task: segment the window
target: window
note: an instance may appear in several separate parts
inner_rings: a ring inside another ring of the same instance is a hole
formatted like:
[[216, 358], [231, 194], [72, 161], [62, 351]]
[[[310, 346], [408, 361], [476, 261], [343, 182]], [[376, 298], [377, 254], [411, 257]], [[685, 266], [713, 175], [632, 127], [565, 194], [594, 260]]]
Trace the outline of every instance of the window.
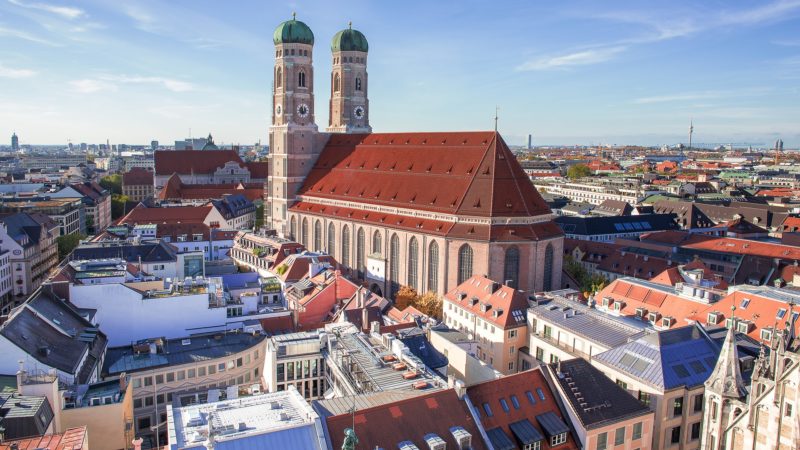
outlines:
[[695, 440], [699, 439], [700, 435], [701, 427], [701, 422], [697, 422], [692, 424], [691, 429], [691, 433], [690, 438], [691, 440]]
[[651, 402], [651, 394], [640, 390], [638, 395], [638, 399], [642, 404], [646, 406], [650, 406]]
[[508, 334], [508, 338], [511, 339], [516, 338], [517, 336], [517, 330], [509, 330]]
[[306, 87], [306, 75], [304, 71], [300, 71], [298, 75], [298, 87]]
[[133, 408], [136, 409], [140, 408], [143, 406], [141, 397], [133, 400]]
[[297, 228], [296, 217], [292, 216], [290, 220], [290, 238], [292, 239], [296, 239], [297, 237]]
[[153, 406], [153, 404], [154, 400], [152, 396], [148, 396], [144, 398], [144, 406], [147, 407]]
[[620, 445], [624, 444], [625, 433], [625, 429], [624, 427], [620, 427], [615, 430], [615, 435], [614, 444], [616, 445]]
[[155, 376], [156, 385], [157, 384], [163, 384], [164, 382], [164, 376], [163, 374], [159, 374]]
[[375, 254], [379, 255], [383, 253], [382, 250], [382, 237], [380, 231], [376, 230], [373, 235], [372, 240], [372, 253]]
[[281, 88], [282, 86], [282, 68], [278, 67], [276, 70], [275, 84], [276, 88]]
[[512, 404], [514, 407], [514, 409], [520, 409], [520, 405], [518, 399], [515, 395], [511, 395], [510, 397]]
[[541, 388], [537, 388], [536, 391], [538, 396], [540, 400], [544, 401], [545, 399], [545, 395], [542, 389]]
[[139, 417], [137, 420], [138, 429], [141, 430], [145, 430], [149, 431], [149, 429], [151, 425], [151, 420], [150, 416], [146, 416], [144, 417]]
[[322, 251], [322, 228], [320, 220], [316, 220], [314, 224], [314, 251]]
[[784, 415], [786, 417], [792, 417], [793, 411], [793, 404], [788, 402], [786, 404], [785, 402]]
[[550, 443], [551, 447], [555, 446], [560, 445], [566, 442], [567, 437], [567, 433], [561, 433], [559, 434], [551, 437], [550, 439]]
[[607, 448], [607, 432], [603, 432], [598, 435], [596, 450], [606, 450]]
[[302, 220], [301, 231], [301, 242], [304, 246], [308, 247], [310, 243], [309, 244], [308, 235], [308, 220], [309, 219], [305, 218]]
[[535, 405], [536, 403], [535, 397], [533, 395], [531, 391], [526, 391], [525, 394], [528, 399], [528, 401], [531, 403], [529, 404]]
[[328, 227], [328, 242], [327, 251], [333, 256], [336, 248], [335, 244], [335, 240], [336, 233], [334, 224], [331, 222]]
[[627, 390], [627, 383], [621, 380], [617, 379], [615, 383], [623, 389]]
[[712, 402], [711, 416], [712, 420], [716, 420], [717, 419], [718, 409], [718, 403], [715, 401]]
[[550, 291], [552, 288], [553, 259], [553, 248], [552, 244], [548, 244], [545, 251], [544, 270], [544, 276], [543, 291]]
[[428, 264], [428, 281], [427, 288], [429, 291], [436, 292], [438, 291], [438, 269], [439, 251], [439, 247], [436, 241], [432, 241], [429, 247]]
[[345, 225], [342, 229], [342, 254], [342, 264], [347, 267], [350, 267], [350, 235], [349, 226]]
[[216, 372], [216, 367], [214, 365], [210, 365], [209, 367], [208, 365], [208, 374], [211, 375], [215, 374]]
[[458, 284], [460, 285], [472, 276], [473, 272], [473, 249], [467, 244], [465, 244], [460, 247], [458, 254]]
[[681, 428], [682, 427], [679, 426], [672, 428], [671, 434], [671, 438], [670, 440], [671, 444], [676, 444], [680, 443]]
[[408, 286], [417, 289], [418, 257], [418, 245], [416, 237], [412, 237], [409, 242], [408, 255], [407, 257], [408, 261], [408, 271], [407, 278]]
[[676, 417], [682, 415], [683, 411], [683, 397], [679, 397], [674, 399], [673, 404], [673, 417]]
[[356, 77], [355, 82], [355, 89], [356, 91], [360, 91], [362, 90], [362, 86], [361, 79], [360, 77]]
[[492, 417], [493, 415], [492, 411], [489, 404], [485, 402], [484, 404], [483, 402], [483, 408], [487, 417]]
[[510, 409], [508, 404], [505, 398], [502, 398], [498, 401], [500, 401], [501, 406], [506, 413], [510, 412]]
[[642, 436], [643, 425], [642, 422], [638, 422], [633, 425], [632, 436], [632, 440], [636, 440], [641, 438]]
[[520, 251], [515, 245], [506, 250], [504, 265], [504, 277], [503, 281], [508, 283], [512, 287], [516, 289], [518, 285], [519, 273]]
[[277, 364], [277, 381], [280, 382], [286, 381], [285, 376], [285, 368], [284, 363], [281, 363]]
[[363, 228], [359, 227], [357, 234], [356, 243], [356, 268], [359, 274], [359, 278], [364, 278], [365, 260], [365, 233]]
[[399, 288], [399, 239], [397, 234], [393, 234], [390, 240], [389, 270], [389, 276], [391, 284], [390, 287], [390, 298], [394, 296]]
[[694, 401], [693, 410], [694, 412], [698, 412], [702, 411], [703, 407], [704, 399], [704, 394], [698, 394], [694, 396]]
[[152, 377], [148, 376], [146, 377], [144, 377], [144, 386], [152, 386], [153, 382], [153, 381]]
[[336, 73], [335, 75], [334, 73], [333, 86], [333, 91], [335, 92], [339, 92], [340, 90], [340, 77], [338, 73]]

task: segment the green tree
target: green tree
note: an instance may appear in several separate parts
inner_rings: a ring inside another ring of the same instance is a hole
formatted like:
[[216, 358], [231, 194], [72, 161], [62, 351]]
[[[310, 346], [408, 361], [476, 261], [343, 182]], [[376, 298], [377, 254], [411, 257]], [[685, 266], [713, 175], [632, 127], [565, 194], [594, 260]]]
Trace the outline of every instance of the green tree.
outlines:
[[113, 194], [122, 195], [122, 176], [119, 174], [112, 174], [114, 175], [109, 175], [102, 178], [99, 183], [101, 186], [108, 190]]
[[260, 229], [264, 224], [264, 206], [263, 202], [257, 205], [255, 227], [256, 230]]
[[564, 258], [564, 269], [575, 281], [579, 283], [579, 288], [581, 292], [587, 292], [594, 293], [600, 291], [607, 285], [608, 281], [604, 276], [598, 274], [592, 275], [582, 266], [580, 262], [574, 260], [571, 255], [566, 255]]
[[126, 214], [125, 207], [126, 203], [130, 200], [128, 196], [117, 194], [112, 194], [111, 204], [112, 220], [116, 220]]
[[573, 180], [590, 176], [592, 174], [591, 170], [587, 165], [583, 164], [577, 164], [570, 167], [567, 171], [567, 177]]
[[86, 236], [76, 233], [71, 234], [57, 237], [57, 244], [59, 256], [59, 259], [63, 259], [71, 253], [79, 244], [82, 239], [86, 238]]

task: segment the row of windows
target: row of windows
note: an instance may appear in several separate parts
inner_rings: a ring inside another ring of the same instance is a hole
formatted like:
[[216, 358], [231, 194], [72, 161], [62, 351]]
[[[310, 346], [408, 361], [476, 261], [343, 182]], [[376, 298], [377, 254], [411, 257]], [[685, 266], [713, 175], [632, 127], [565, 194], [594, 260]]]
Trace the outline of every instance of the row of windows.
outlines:
[[[287, 49], [286, 52], [286, 56], [309, 56], [309, 54], [308, 50], [303, 50], [297, 49], [297, 51], [294, 50], [296, 49]], [[280, 57], [284, 56], [283, 50], [277, 50], [276, 53], [276, 57], [280, 58]]]
[[[210, 375], [230, 369], [241, 367], [245, 364], [250, 364], [251, 360], [251, 356], [249, 353], [241, 357], [213, 365], [205, 366], [161, 374], [156, 374], [155, 378], [152, 376], [138, 377], [133, 379], [133, 388], [152, 386], [154, 381], [156, 384], [160, 384], [189, 379]], [[252, 354], [256, 361], [259, 357], [259, 349]]]
[[277, 377], [277, 382], [294, 381], [292, 380], [313, 377], [317, 377], [324, 372], [324, 360], [312, 359], [314, 360], [307, 360], [282, 363], [277, 364], [277, 369], [276, 373]]
[[365, 58], [359, 57], [355, 57], [349, 56], [351, 57], [345, 57], [341, 58], [337, 57], [333, 58], [333, 64], [337, 64], [342, 63], [365, 63]]
[[[341, 83], [340, 74], [336, 73], [332, 75], [333, 78], [332, 82], [333, 88], [333, 92], [339, 92], [341, 88]], [[355, 77], [354, 86], [355, 91], [362, 91], [362, 84], [361, 75]]]
[[[226, 381], [199, 386], [192, 386], [192, 389], [208, 390], [218, 388], [225, 388], [228, 386], [240, 385], [259, 380], [259, 368], [254, 368], [252, 376], [250, 371], [249, 371], [235, 378], [231, 378]], [[174, 395], [180, 395], [180, 393], [166, 392], [168, 393], [158, 394], [154, 396], [150, 395], [139, 397], [133, 399], [133, 408], [138, 409], [144, 407], [151, 407], [154, 405], [160, 405], [172, 403]], [[208, 393], [203, 392], [199, 394], [193, 394], [187, 398], [181, 396], [181, 406], [195, 403], [198, 395], [203, 403]], [[189, 400], [193, 396], [195, 401]]]
[[[283, 76], [283, 72], [281, 67], [276, 68], [275, 83], [275, 88], [282, 88]], [[298, 78], [297, 87], [306, 87], [306, 75], [304, 70], [300, 70], [298, 74]], [[231, 169], [231, 174], [235, 173]]]
[[[625, 427], [619, 427], [614, 432], [614, 446], [625, 444]], [[608, 432], [599, 433], [596, 448], [598, 450], [606, 450], [608, 447]], [[643, 425], [642, 422], [638, 422], [632, 425], [632, 431], [631, 440], [637, 440], [642, 438]]]

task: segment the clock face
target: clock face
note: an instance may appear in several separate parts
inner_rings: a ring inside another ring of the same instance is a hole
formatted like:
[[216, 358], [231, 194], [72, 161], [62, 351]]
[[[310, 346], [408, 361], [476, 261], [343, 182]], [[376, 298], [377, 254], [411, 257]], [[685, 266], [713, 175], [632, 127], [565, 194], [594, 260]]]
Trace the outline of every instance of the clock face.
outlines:
[[363, 107], [361, 106], [356, 106], [354, 109], [354, 116], [359, 119], [364, 117], [364, 113], [365, 111]]
[[283, 111], [282, 112], [282, 107], [280, 104], [275, 106], [275, 112], [276, 116], [281, 116]]
[[302, 118], [304, 118], [308, 116], [310, 111], [308, 106], [305, 104], [300, 104], [297, 108], [297, 114]]

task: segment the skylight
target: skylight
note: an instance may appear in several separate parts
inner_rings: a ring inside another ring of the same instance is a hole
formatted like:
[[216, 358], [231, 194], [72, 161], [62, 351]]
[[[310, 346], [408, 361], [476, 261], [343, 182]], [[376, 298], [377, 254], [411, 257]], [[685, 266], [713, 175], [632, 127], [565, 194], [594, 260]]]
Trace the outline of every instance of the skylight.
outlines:
[[776, 316], [777, 319], [782, 319], [785, 317], [787, 310], [783, 308], [782, 308], [778, 310]]

